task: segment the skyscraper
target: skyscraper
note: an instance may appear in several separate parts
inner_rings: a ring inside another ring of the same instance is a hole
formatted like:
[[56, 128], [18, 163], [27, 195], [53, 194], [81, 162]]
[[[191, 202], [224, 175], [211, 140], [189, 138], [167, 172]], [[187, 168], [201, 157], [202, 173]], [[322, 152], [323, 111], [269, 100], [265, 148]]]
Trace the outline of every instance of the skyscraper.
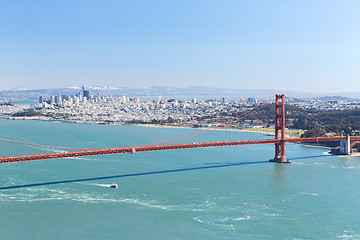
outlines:
[[84, 93], [86, 90], [86, 86], [83, 84], [82, 89], [82, 93], [84, 97]]
[[89, 94], [89, 91], [87, 90], [85, 85], [83, 85], [82, 88], [82, 96], [87, 98], [88, 100], [90, 96]]

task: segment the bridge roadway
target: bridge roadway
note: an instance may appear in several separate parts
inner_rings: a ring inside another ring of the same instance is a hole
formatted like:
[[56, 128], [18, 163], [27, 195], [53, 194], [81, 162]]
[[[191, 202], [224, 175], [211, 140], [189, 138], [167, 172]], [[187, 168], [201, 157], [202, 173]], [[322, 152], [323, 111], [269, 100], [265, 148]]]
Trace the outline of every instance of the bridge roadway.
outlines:
[[[18, 156], [10, 157], [0, 158], [0, 163], [6, 163], [28, 161], [51, 159], [74, 157], [89, 156], [97, 155], [114, 154], [127, 153], [144, 152], [153, 151], [168, 150], [183, 149], [194, 148], [213, 147], [228, 146], [243, 145], [264, 144], [279, 143], [282, 141], [278, 139], [265, 139], [263, 140], [257, 140], [235, 141], [216, 142], [196, 143], [179, 144], [167, 145], [143, 146], [125, 147], [111, 148], [101, 149], [95, 149], [83, 151], [79, 151], [60, 153], [41, 154], [35, 155]], [[291, 143], [312, 142], [335, 141], [346, 140], [346, 136], [341, 137], [329, 137], [307, 138], [293, 138], [285, 139], [285, 142]], [[360, 135], [355, 137], [351, 137], [351, 141], [360, 141]]]

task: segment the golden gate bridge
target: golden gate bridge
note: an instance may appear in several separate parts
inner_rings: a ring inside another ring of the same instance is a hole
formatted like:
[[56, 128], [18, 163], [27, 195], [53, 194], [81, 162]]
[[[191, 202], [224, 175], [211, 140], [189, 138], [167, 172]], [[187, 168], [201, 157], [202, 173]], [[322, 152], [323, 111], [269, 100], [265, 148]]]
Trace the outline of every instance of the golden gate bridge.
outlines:
[[[136, 146], [105, 148], [81, 148], [67, 147], [49, 146], [31, 143], [26, 143], [18, 141], [0, 138], [0, 163], [7, 163], [40, 160], [66, 158], [87, 156], [113, 154], [128, 153], [133, 153], [168, 150], [212, 147], [244, 145], [267, 144], [274, 144], [275, 150], [275, 156], [269, 161], [280, 163], [291, 163], [286, 159], [285, 152], [285, 143], [302, 143], [340, 141], [340, 154], [350, 154], [352, 147], [360, 142], [360, 136], [342, 136], [320, 137], [298, 138], [286, 138], [285, 113], [285, 98], [283, 94], [275, 96], [275, 134], [273, 139], [241, 140], [196, 142], [186, 143], [173, 143], [188, 139], [192, 139], [218, 129], [226, 127], [235, 122], [244, 119], [254, 113], [273, 103], [274, 102], [269, 100], [238, 116], [219, 124], [217, 128], [204, 129], [200, 131], [184, 136], [150, 144]], [[324, 125], [324, 129], [330, 130], [332, 129]]]

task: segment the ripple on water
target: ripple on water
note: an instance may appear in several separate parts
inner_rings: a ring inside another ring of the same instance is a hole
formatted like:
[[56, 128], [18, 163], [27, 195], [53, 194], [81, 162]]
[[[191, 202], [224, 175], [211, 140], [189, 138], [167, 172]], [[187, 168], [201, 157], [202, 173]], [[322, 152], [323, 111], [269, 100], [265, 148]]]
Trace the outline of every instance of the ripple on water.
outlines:
[[357, 233], [351, 229], [347, 229], [346, 231], [345, 229], [343, 233], [336, 236], [337, 239], [354, 240], [356, 240], [360, 239], [360, 234]]

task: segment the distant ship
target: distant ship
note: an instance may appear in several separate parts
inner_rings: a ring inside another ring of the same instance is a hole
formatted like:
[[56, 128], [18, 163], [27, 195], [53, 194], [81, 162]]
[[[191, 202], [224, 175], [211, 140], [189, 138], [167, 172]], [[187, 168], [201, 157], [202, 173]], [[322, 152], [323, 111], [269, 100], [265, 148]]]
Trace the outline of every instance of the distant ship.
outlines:
[[114, 183], [109, 186], [112, 188], [118, 188], [118, 185], [115, 183]]

